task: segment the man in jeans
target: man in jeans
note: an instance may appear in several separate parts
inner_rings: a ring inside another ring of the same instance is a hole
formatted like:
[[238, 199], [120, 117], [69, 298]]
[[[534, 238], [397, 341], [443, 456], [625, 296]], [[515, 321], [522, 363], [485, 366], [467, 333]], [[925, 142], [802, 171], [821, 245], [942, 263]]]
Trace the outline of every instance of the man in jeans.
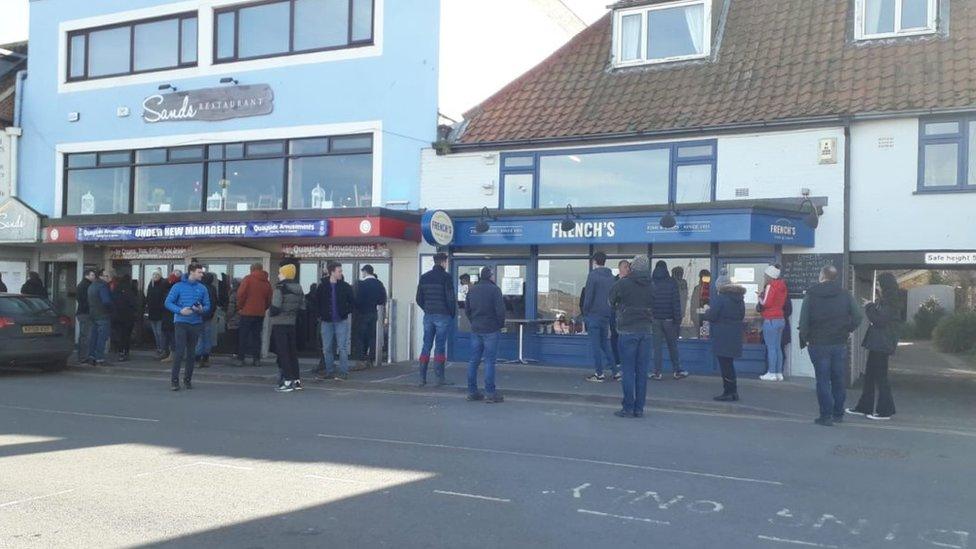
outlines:
[[590, 340], [595, 369], [595, 373], [587, 377], [586, 381], [597, 382], [604, 382], [604, 364], [610, 365], [614, 380], [620, 379], [616, 362], [611, 351], [610, 342], [610, 321], [612, 312], [609, 302], [609, 292], [615, 281], [611, 270], [605, 266], [607, 258], [605, 252], [599, 251], [594, 254], [592, 259], [595, 266], [588, 275], [584, 289], [581, 310], [585, 323], [587, 333]]
[[195, 351], [203, 326], [203, 318], [212, 308], [209, 292], [201, 281], [205, 272], [201, 264], [191, 263], [183, 280], [172, 286], [166, 299], [165, 306], [174, 316], [175, 342], [174, 359], [171, 371], [171, 390], [180, 391], [179, 377], [182, 363], [185, 360], [184, 387], [188, 390], [192, 389], [192, 376], [194, 367]]
[[[465, 312], [471, 326], [471, 355], [467, 369], [468, 401], [485, 400], [489, 403], [503, 403], [503, 397], [495, 388], [495, 368], [499, 335], [505, 324], [506, 310], [503, 296], [501, 291], [494, 282], [492, 270], [486, 266], [481, 272], [479, 281], [466, 293]], [[478, 392], [478, 369], [483, 358], [485, 369], [485, 393]]]
[[244, 277], [236, 295], [239, 314], [238, 350], [236, 366], [244, 366], [248, 354], [253, 358], [252, 366], [260, 366], [261, 343], [264, 318], [272, 300], [272, 290], [269, 280], [269, 274], [263, 270], [262, 263], [255, 263], [250, 266], [250, 274]]
[[437, 252], [434, 256], [434, 265], [432, 269], [421, 276], [416, 293], [416, 303], [424, 312], [423, 326], [424, 330], [422, 350], [419, 359], [420, 386], [425, 386], [427, 382], [427, 373], [432, 347], [434, 352], [434, 364], [438, 387], [447, 384], [445, 374], [446, 352], [446, 342], [455, 314], [457, 304], [452, 278], [447, 272], [448, 259], [446, 254]]
[[[350, 316], [355, 307], [352, 287], [343, 279], [342, 264], [331, 260], [327, 265], [326, 275], [317, 287], [318, 316], [321, 321], [321, 331], [323, 355], [325, 364], [325, 379], [334, 379], [342, 381], [348, 379], [349, 367], [348, 357], [350, 350], [351, 322]], [[336, 352], [339, 356], [339, 370], [336, 374], [333, 346], [334, 341], [336, 346]]]
[[652, 340], [653, 306], [653, 296], [651, 292], [650, 259], [645, 255], [638, 255], [631, 264], [628, 275], [621, 278], [611, 289], [609, 300], [616, 313], [623, 372], [622, 377], [622, 386], [623, 396], [621, 409], [615, 412], [616, 417], [643, 417], [646, 398], [646, 392]]
[[799, 326], [800, 347], [809, 347], [808, 351], [815, 370], [819, 415], [815, 422], [826, 427], [843, 420], [846, 394], [845, 371], [848, 337], [861, 323], [863, 316], [850, 294], [839, 285], [837, 268], [829, 264], [820, 271], [820, 283], [808, 289], [803, 300]]
[[88, 362], [94, 366], [105, 365], [105, 349], [110, 337], [112, 305], [112, 298], [108, 284], [112, 278], [112, 273], [103, 269], [97, 271], [95, 280], [88, 286], [87, 297], [91, 327], [90, 328], [88, 355]]
[[687, 377], [688, 373], [681, 368], [677, 344], [683, 314], [679, 286], [671, 276], [665, 261], [658, 261], [655, 265], [652, 276], [653, 316], [653, 341], [654, 369], [650, 378], [659, 381], [663, 379], [662, 371], [663, 367], [663, 347], [666, 342], [672, 367], [674, 380], [679, 380]]
[[78, 361], [83, 362], [87, 361], [89, 354], [89, 338], [91, 329], [90, 312], [90, 308], [88, 298], [88, 289], [97, 278], [96, 271], [92, 269], [85, 270], [84, 276], [77, 286], [76, 291], [77, 308], [76, 309], [76, 323], [78, 327]]

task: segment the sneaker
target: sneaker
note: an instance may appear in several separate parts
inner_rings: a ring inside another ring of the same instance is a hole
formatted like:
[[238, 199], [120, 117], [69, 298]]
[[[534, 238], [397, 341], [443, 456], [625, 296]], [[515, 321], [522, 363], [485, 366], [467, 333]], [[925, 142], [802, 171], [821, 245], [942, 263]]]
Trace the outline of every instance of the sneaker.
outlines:
[[95, 366], [106, 366], [106, 361], [102, 359], [92, 360], [92, 365]]
[[616, 417], [625, 418], [632, 418], [636, 416], [631, 412], [630, 412], [623, 410], [618, 410], [613, 413]]
[[834, 423], [832, 418], [828, 417], [825, 418], [819, 417], [813, 421], [818, 425], [829, 427], [833, 426]]
[[303, 390], [303, 386], [301, 380], [297, 380], [293, 381], [292, 386], [295, 390]]
[[864, 413], [860, 412], [853, 408], [846, 408], [844, 413], [848, 414], [862, 417], [866, 417], [869, 415]]
[[180, 391], [181, 388], [179, 382], [172, 382], [171, 385], [171, 391]]
[[869, 414], [865, 416], [868, 419], [876, 421], [887, 421], [891, 419], [891, 416], [886, 416], [874, 414]]
[[279, 385], [275, 390], [282, 393], [295, 391], [292, 382], [288, 382], [286, 381]]
[[673, 374], [673, 379], [678, 380], [683, 379], [689, 376], [688, 372], [683, 370], [679, 370]]
[[173, 362], [174, 358], [173, 358], [172, 354], [166, 354], [160, 361], [160, 362], [165, 363], [169, 363]]
[[605, 380], [605, 376], [602, 374], [596, 374], [594, 373], [584, 379], [587, 381], [599, 383], [603, 383]]
[[768, 373], [760, 376], [759, 377], [760, 380], [765, 381], [777, 381], [777, 377], [776, 374], [772, 373]]
[[636, 418], [640, 418], [644, 417], [644, 412], [642, 411], [635, 411], [633, 415]]
[[648, 378], [656, 381], [660, 381], [663, 380], [663, 375], [660, 373], [653, 373], [648, 375]]
[[613, 380], [616, 381], [621, 381], [622, 377], [622, 374], [618, 372], [619, 373], [617, 373], [613, 375]]
[[467, 401], [479, 401], [484, 400], [485, 396], [481, 393], [479, 392], [475, 392], [477, 393], [469, 393], [466, 398]]
[[187, 390], [192, 390], [193, 388], [191, 380], [184, 380], [184, 388]]
[[504, 399], [503, 395], [497, 392], [490, 395], [485, 399], [485, 402], [490, 404], [493, 403], [503, 403]]
[[783, 374], [779, 373], [777, 374], [776, 375], [776, 381], [784, 381], [784, 377]]

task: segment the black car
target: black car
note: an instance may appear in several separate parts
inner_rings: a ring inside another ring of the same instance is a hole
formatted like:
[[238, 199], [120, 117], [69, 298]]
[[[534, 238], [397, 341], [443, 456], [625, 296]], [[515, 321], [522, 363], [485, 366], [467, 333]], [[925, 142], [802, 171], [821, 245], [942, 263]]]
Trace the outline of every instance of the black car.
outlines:
[[45, 298], [8, 293], [0, 294], [0, 366], [25, 365], [41, 366], [47, 369], [61, 369], [65, 367], [68, 359], [74, 350], [74, 330], [71, 318], [59, 314], [49, 300]]

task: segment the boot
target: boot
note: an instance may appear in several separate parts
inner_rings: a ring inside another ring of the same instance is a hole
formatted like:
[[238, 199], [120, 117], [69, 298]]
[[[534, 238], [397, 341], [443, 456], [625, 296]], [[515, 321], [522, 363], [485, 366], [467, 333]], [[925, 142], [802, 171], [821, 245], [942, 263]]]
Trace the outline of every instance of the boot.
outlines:
[[737, 393], [724, 393], [721, 395], [717, 396], [712, 400], [723, 402], [734, 402], [739, 400]]

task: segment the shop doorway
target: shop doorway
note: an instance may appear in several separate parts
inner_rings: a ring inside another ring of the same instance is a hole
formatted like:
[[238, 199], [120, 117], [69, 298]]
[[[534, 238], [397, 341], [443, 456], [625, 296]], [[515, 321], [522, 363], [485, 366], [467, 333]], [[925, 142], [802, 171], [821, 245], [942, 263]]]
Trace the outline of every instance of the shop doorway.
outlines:
[[45, 264], [44, 283], [50, 298], [56, 309], [60, 314], [74, 317], [77, 301], [76, 290], [78, 279], [76, 262], [50, 262]]
[[[453, 361], [466, 361], [470, 358], [471, 336], [471, 328], [464, 310], [464, 303], [468, 288], [460, 283], [460, 277], [467, 274], [470, 279], [470, 284], [477, 284], [483, 267], [490, 267], [495, 274], [495, 281], [501, 290], [505, 302], [506, 320], [527, 319], [529, 313], [526, 296], [527, 262], [518, 260], [493, 259], [489, 260], [454, 260], [453, 278], [457, 286], [458, 312], [452, 336], [449, 340], [449, 358]], [[514, 360], [518, 355], [518, 328], [513, 324], [506, 324], [502, 331], [499, 342], [498, 360]]]
[[[260, 257], [226, 259], [220, 258], [202, 258], [198, 261], [204, 268], [206, 272], [214, 275], [214, 285], [217, 298], [214, 325], [216, 346], [213, 350], [213, 354], [227, 355], [236, 353], [238, 349], [238, 330], [239, 326], [236, 311], [236, 297], [232, 298], [232, 294], [236, 296], [236, 292], [244, 277], [250, 274], [250, 266], [255, 263], [264, 263]], [[275, 282], [275, 273], [269, 273], [271, 284]], [[185, 272], [186, 266], [178, 267]]]

